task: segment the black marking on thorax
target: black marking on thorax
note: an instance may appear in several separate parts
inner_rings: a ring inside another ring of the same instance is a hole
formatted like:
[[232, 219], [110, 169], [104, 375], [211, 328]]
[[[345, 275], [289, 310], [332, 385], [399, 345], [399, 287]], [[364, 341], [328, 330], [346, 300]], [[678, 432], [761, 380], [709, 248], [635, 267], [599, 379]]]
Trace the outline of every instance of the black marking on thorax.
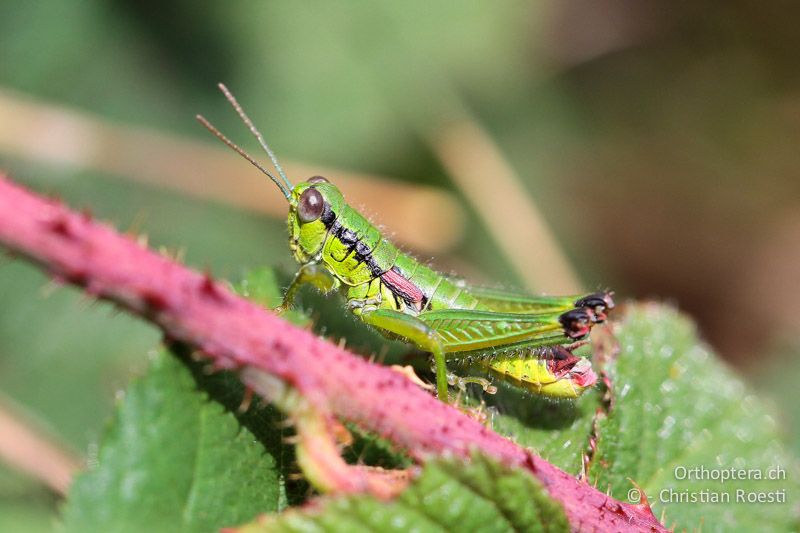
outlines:
[[370, 247], [362, 241], [356, 232], [343, 226], [337, 216], [326, 201], [320, 219], [327, 228], [329, 233], [333, 235], [348, 248], [347, 257], [351, 252], [355, 251], [355, 258], [358, 263], [366, 263], [372, 274], [377, 277], [381, 275], [383, 271], [377, 263], [372, 255], [372, 251]]
[[337, 216], [326, 202], [323, 208], [323, 212], [320, 218], [330, 234], [340, 240], [348, 249], [347, 257], [354, 251], [356, 260], [360, 263], [365, 262], [374, 277], [381, 277], [382, 282], [387, 286], [397, 299], [404, 302], [409, 306], [419, 311], [425, 308], [429, 302], [428, 298], [419, 287], [408, 279], [397, 266], [393, 266], [389, 271], [380, 268], [372, 254], [372, 249], [365, 243], [361, 239], [355, 231], [342, 225]]
[[321, 221], [322, 221], [326, 228], [330, 229], [336, 219], [336, 214], [332, 210], [327, 202], [324, 203], [323, 211], [320, 217]]

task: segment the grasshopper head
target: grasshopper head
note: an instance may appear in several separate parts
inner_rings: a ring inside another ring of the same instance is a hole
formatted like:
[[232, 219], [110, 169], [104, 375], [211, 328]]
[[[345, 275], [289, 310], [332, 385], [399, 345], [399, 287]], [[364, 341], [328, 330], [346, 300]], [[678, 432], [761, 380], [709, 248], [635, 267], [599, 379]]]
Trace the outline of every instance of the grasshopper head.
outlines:
[[322, 176], [315, 176], [293, 187], [289, 199], [288, 227], [290, 235], [290, 247], [297, 261], [301, 263], [306, 263], [321, 251], [323, 245], [329, 229], [334, 222], [344, 203], [344, 199], [339, 189]]
[[291, 183], [276, 157], [260, 133], [231, 92], [224, 84], [219, 84], [219, 88], [266, 153], [277, 172], [278, 178], [241, 148], [230, 140], [200, 114], [196, 118], [215, 136], [271, 179], [286, 199], [289, 205], [288, 225], [290, 236], [290, 246], [295, 257], [301, 263], [307, 263], [320, 252], [324, 243], [328, 230], [333, 224], [344, 205], [344, 200], [339, 190], [324, 177], [315, 176], [295, 186]]

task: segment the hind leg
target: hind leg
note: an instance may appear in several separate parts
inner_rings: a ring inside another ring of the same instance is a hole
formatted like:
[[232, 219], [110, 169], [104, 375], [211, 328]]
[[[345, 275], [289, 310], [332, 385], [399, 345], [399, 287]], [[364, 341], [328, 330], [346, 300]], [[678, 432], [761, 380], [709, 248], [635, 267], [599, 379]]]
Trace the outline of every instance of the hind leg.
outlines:
[[448, 402], [448, 384], [446, 364], [442, 346], [437, 333], [422, 321], [417, 318], [400, 312], [386, 309], [361, 312], [361, 319], [366, 323], [380, 330], [405, 339], [433, 355], [435, 368], [437, 396], [444, 401]]

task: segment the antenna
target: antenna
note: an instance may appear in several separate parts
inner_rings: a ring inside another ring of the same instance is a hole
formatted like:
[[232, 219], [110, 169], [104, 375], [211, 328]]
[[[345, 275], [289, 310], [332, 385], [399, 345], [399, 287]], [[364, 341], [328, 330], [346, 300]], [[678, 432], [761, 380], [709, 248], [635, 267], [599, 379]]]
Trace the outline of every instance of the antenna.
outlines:
[[277, 158], [264, 139], [263, 136], [245, 112], [234, 96], [230, 91], [223, 83], [219, 83], [218, 86], [244, 123], [245, 123], [251, 132], [255, 137], [270, 159], [278, 173], [290, 191], [294, 187], [287, 177]]
[[220, 140], [235, 151], [272, 180], [279, 188], [288, 201], [291, 197], [291, 191], [251, 156], [241, 148], [230, 140], [215, 127], [204, 117], [198, 114], [196, 118], [201, 124]]

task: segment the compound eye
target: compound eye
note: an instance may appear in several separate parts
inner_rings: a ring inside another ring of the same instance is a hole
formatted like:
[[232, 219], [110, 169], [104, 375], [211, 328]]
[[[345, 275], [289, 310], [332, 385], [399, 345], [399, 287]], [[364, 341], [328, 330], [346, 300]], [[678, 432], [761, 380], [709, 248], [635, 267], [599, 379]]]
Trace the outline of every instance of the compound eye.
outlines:
[[319, 183], [330, 183], [328, 179], [322, 176], [317, 175], [308, 179], [307, 182], [310, 183], [314, 184]]
[[301, 195], [298, 204], [297, 210], [300, 221], [304, 223], [308, 223], [318, 219], [322, 214], [324, 206], [324, 201], [320, 192], [313, 188], [307, 188]]

